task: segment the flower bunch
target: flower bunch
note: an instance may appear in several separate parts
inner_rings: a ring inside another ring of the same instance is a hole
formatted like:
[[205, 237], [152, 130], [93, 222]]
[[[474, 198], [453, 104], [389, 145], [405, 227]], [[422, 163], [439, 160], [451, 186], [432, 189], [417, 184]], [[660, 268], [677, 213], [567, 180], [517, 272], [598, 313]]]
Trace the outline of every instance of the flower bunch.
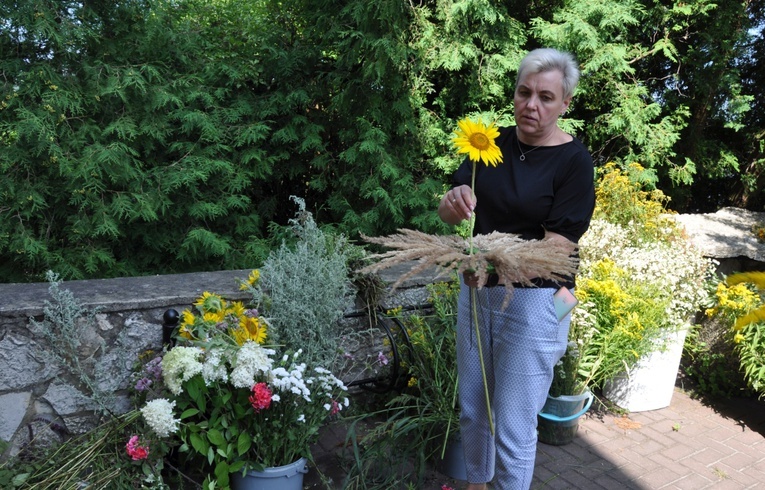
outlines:
[[199, 340], [206, 341], [215, 336], [216, 330], [224, 332], [234, 340], [236, 344], [241, 345], [248, 341], [252, 341], [261, 344], [265, 341], [267, 335], [268, 321], [260, 316], [257, 308], [246, 308], [243, 303], [239, 301], [229, 302], [218, 295], [205, 291], [202, 296], [194, 303], [197, 313], [187, 309], [183, 312], [179, 331], [179, 335], [188, 340]]
[[[196, 311], [183, 311], [175, 346], [165, 352], [159, 363], [153, 359], [146, 364], [137, 383], [152, 389], [140, 411], [144, 420], [155, 436], [177, 439], [180, 454], [207, 466], [204, 488], [228, 488], [230, 473], [288, 464], [307, 456], [322, 424], [348, 404], [345, 384], [326, 369], [301, 362], [301, 350], [280, 353], [264, 343], [268, 322], [257, 313], [257, 309], [248, 309], [240, 302], [230, 302], [213, 293], [205, 292], [194, 304]], [[133, 454], [140, 455], [137, 440], [131, 440]], [[148, 376], [148, 372], [161, 373], [161, 381]]]
[[687, 327], [691, 317], [705, 300], [705, 282], [713, 272], [713, 263], [691, 244], [672, 235], [666, 240], [635, 240], [634, 231], [622, 225], [595, 218], [580, 242], [580, 271], [577, 282], [576, 295], [580, 302], [579, 306], [572, 314], [567, 352], [556, 367], [551, 392], [552, 396], [580, 394], [589, 384], [598, 385], [636, 362], [642, 356], [662, 347], [663, 333]]

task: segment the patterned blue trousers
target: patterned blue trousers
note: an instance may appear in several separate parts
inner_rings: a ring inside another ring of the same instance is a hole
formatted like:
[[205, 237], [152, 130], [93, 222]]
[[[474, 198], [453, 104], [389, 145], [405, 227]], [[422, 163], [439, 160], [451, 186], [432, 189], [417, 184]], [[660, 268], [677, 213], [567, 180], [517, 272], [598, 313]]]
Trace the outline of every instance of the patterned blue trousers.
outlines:
[[509, 304], [505, 309], [501, 308], [507, 290], [501, 286], [476, 290], [476, 307], [490, 399], [495, 427], [495, 436], [490, 435], [475, 327], [473, 320], [470, 288], [462, 283], [458, 306], [457, 341], [461, 433], [468, 481], [472, 483], [493, 482], [494, 488], [501, 490], [528, 490], [533, 476], [537, 442], [537, 415], [544, 405], [552, 379], [553, 367], [566, 351], [570, 314], [559, 323], [554, 309], [552, 288], [516, 288]]

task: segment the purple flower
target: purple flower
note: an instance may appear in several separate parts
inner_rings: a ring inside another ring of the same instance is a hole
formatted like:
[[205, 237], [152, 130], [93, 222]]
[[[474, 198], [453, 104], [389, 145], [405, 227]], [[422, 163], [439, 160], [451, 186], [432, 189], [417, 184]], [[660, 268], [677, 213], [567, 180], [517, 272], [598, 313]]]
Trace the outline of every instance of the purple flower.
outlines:
[[135, 387], [136, 391], [143, 391], [150, 387], [152, 383], [152, 380], [145, 377], [137, 381]]
[[146, 364], [144, 369], [147, 375], [153, 378], [159, 380], [162, 376], [162, 368], [161, 364], [162, 358], [161, 356], [157, 356]]
[[384, 366], [388, 364], [389, 361], [386, 355], [381, 352], [379, 352], [378, 355], [377, 360], [379, 364]]

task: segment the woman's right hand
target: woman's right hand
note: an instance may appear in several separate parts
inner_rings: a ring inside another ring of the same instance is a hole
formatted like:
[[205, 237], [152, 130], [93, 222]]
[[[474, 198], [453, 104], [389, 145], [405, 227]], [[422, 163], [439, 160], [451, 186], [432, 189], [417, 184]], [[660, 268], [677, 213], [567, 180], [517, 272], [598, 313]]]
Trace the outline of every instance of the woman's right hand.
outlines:
[[466, 219], [470, 219], [476, 204], [470, 186], [466, 185], [462, 185], [452, 189], [445, 194], [440, 202], [438, 210], [439, 217], [447, 224], [455, 225]]

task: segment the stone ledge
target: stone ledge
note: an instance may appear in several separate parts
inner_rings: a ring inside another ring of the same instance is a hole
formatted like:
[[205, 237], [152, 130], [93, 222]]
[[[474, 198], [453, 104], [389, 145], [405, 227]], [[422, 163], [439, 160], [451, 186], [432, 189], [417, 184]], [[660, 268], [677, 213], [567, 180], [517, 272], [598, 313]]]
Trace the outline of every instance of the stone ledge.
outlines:
[[[119, 311], [148, 309], [173, 304], [191, 304], [205, 291], [213, 291], [223, 294], [232, 299], [243, 299], [249, 296], [239, 290], [237, 279], [246, 280], [251, 270], [243, 270], [204, 272], [181, 274], [69, 281], [64, 281], [61, 287], [72, 292], [76, 299], [89, 308], [98, 308], [105, 313]], [[0, 295], [4, 300], [0, 307], [0, 317], [22, 317], [38, 316], [43, 313], [44, 302], [51, 299], [48, 292], [49, 283], [14, 283], [12, 284], [0, 284]]]
[[759, 242], [753, 232], [751, 227], [756, 223], [765, 223], [765, 212], [756, 212], [738, 208], [728, 207], [720, 209], [716, 213], [673, 215], [679, 223], [683, 225], [691, 242], [700, 249], [705, 256], [717, 259], [725, 259], [743, 257], [759, 262], [765, 262], [765, 244]]

